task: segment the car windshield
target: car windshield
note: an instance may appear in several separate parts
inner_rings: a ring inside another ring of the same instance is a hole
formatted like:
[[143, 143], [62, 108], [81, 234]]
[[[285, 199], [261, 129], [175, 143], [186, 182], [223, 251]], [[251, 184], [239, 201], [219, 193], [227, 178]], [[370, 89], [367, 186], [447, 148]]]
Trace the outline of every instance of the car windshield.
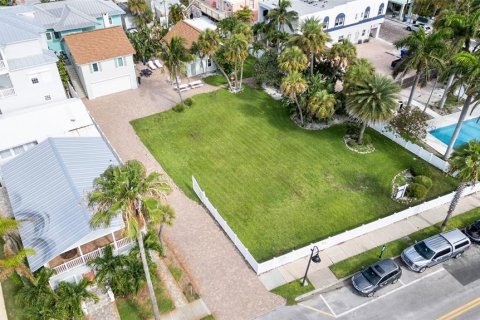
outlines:
[[370, 267], [368, 268], [362, 272], [363, 276], [372, 284], [376, 285], [380, 280], [380, 278], [377, 273], [376, 274], [372, 267]]
[[433, 257], [434, 253], [425, 243], [425, 242], [422, 241], [414, 245], [415, 250], [423, 257], [426, 259], [430, 259]]

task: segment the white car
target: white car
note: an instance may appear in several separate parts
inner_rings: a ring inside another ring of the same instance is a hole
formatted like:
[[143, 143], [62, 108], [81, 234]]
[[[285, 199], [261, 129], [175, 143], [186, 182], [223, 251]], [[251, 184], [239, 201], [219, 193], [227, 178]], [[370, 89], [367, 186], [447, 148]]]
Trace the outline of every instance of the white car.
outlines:
[[420, 28], [424, 28], [425, 29], [425, 33], [430, 33], [434, 30], [431, 27], [423, 24], [412, 24], [406, 27], [408, 28], [405, 28], [409, 31], [415, 31], [415, 32], [419, 31]]

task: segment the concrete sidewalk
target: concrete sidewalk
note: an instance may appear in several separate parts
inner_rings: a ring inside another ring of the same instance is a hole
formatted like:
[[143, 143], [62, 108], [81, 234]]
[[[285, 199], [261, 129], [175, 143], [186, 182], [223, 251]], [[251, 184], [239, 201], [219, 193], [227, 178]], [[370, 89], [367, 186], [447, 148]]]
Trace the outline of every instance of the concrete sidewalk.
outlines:
[[[450, 204], [446, 204], [417, 215], [364, 235], [325, 250], [320, 252], [321, 262], [317, 264], [311, 263], [308, 278], [316, 289], [322, 289], [330, 286], [339, 280], [334, 275], [328, 267], [333, 264], [351, 257], [363, 252], [408, 235], [414, 232], [440, 222], [445, 218], [449, 205]], [[308, 260], [308, 256], [304, 258], [263, 274], [259, 276], [265, 287], [269, 290], [303, 277]], [[462, 198], [453, 215], [458, 215], [478, 207], [480, 207], [480, 194], [475, 193], [469, 196]]]

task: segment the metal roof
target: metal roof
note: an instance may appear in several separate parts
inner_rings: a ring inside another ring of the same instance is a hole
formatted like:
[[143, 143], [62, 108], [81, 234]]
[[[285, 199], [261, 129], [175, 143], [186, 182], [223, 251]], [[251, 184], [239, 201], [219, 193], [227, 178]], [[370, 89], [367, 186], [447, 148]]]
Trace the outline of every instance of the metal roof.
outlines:
[[39, 55], [35, 55], [21, 58], [13, 59], [8, 59], [9, 70], [14, 71], [32, 67], [39, 66], [52, 63], [57, 63], [58, 59], [54, 52], [47, 50], [43, 50], [43, 53]]
[[0, 45], [6, 45], [12, 43], [38, 39], [41, 33], [45, 32], [45, 28], [35, 19], [34, 10], [32, 6], [24, 5], [26, 6], [16, 6], [0, 7]]
[[89, 222], [91, 214], [86, 205], [86, 196], [93, 186], [93, 180], [101, 174], [109, 165], [118, 165], [118, 160], [101, 137], [75, 137], [73, 138], [49, 138], [35, 147], [11, 160], [2, 166], [3, 178], [15, 218], [28, 220], [21, 224], [19, 229], [24, 247], [34, 249], [36, 253], [27, 257], [31, 270], [35, 271], [55, 257], [83, 241], [87, 242], [110, 232], [113, 228], [119, 229], [125, 226], [120, 216], [114, 219], [108, 228], [91, 229]]
[[53, 27], [54, 31], [62, 31], [76, 29], [91, 27], [99, 24], [95, 18], [81, 12], [68, 4], [63, 7], [63, 10], [60, 18]]

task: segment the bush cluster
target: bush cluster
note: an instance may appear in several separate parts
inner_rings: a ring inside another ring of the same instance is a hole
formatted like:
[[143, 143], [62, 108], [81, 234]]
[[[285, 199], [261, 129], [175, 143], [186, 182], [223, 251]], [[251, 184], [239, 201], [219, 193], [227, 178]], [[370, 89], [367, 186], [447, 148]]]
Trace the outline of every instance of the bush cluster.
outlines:
[[429, 165], [426, 163], [422, 161], [416, 161], [412, 163], [409, 169], [411, 173], [415, 176], [427, 176], [427, 177], [432, 175], [432, 171]]
[[176, 112], [182, 112], [191, 107], [192, 107], [193, 103], [193, 100], [190, 98], [188, 98], [184, 100], [183, 104], [181, 103], [178, 104], [173, 107], [172, 110]]
[[425, 198], [428, 192], [428, 190], [425, 186], [418, 183], [412, 183], [408, 186], [407, 191], [407, 193], [409, 197], [418, 199], [422, 199]]

